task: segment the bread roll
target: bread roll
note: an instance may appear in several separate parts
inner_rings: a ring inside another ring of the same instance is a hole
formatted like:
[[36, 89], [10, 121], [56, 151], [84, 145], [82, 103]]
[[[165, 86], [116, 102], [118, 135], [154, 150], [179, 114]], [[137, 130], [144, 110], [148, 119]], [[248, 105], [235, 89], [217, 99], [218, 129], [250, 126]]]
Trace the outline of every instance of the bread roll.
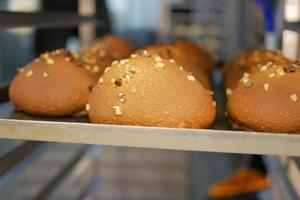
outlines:
[[300, 131], [300, 67], [299, 63], [295, 63], [285, 60], [280, 60], [263, 65], [260, 69], [250, 73], [245, 73], [235, 89], [231, 93], [228, 97], [227, 108], [228, 117], [235, 128], [247, 130], [274, 132], [299, 133]]
[[152, 56], [148, 51], [144, 50], [138, 54], [133, 54], [131, 58], [116, 62], [110, 67], [106, 68], [105, 72], [94, 89], [88, 104], [87, 108], [91, 122], [95, 123], [112, 124], [152, 126], [167, 127], [202, 128], [208, 127], [212, 123], [215, 116], [216, 109], [210, 93], [191, 75], [174, 63], [163, 59], [158, 56]]
[[17, 109], [30, 114], [42, 116], [48, 116], [50, 117], [71, 115], [84, 110], [86, 104], [90, 96], [92, 88], [96, 81], [90, 71], [85, 69], [85, 64], [77, 61], [76, 57], [74, 57], [72, 53], [65, 50], [60, 49], [55, 51], [44, 53], [40, 57], [33, 61], [23, 68], [18, 71], [20, 71], [13, 80], [9, 89], [9, 94], [10, 100], [17, 108]]

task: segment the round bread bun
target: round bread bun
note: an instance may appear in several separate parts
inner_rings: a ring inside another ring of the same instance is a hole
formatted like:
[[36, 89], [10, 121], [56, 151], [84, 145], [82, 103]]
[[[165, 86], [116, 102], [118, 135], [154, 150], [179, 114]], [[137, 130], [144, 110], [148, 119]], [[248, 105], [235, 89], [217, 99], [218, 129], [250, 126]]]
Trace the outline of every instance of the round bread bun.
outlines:
[[148, 51], [144, 50], [138, 54], [133, 54], [131, 58], [113, 63], [112, 66], [107, 68], [93, 91], [87, 107], [90, 120], [94, 123], [130, 125], [152, 126], [167, 127], [196, 128], [204, 128], [210, 126], [214, 119], [216, 111], [215, 105], [209, 92], [191, 75], [174, 63], [164, 59], [157, 60], [157, 56], [152, 56]]
[[236, 55], [230, 63], [225, 67], [224, 74], [224, 86], [227, 90], [227, 88], [234, 89], [237, 85], [239, 81], [242, 77], [245, 72], [249, 73], [253, 70], [258, 70], [267, 63], [270, 62], [284, 59], [288, 60], [278, 51], [271, 51], [264, 49], [256, 49], [254, 50], [249, 50], [243, 51]]
[[186, 39], [176, 39], [173, 43], [173, 45], [180, 49], [188, 55], [189, 59], [190, 59], [199, 67], [209, 74], [213, 69], [215, 65], [215, 64], [211, 56], [203, 49], [196, 43]]
[[244, 73], [243, 77], [234, 90], [229, 94], [227, 104], [227, 113], [230, 120], [234, 127], [241, 129], [249, 130], [273, 132], [300, 133], [300, 84], [300, 66], [299, 64], [284, 60], [280, 60], [268, 65], [267, 63], [263, 69], [263, 70], [250, 73]]
[[91, 72], [82, 67], [82, 63], [78, 63], [72, 53], [62, 49], [45, 53], [35, 60], [28, 64], [25, 68], [21, 68], [11, 84], [9, 90], [10, 101], [15, 105], [17, 109], [30, 114], [42, 116], [47, 116], [51, 117], [72, 115], [85, 109], [85, 106], [90, 96], [93, 85], [95, 85], [96, 81], [93, 77]]
[[114, 60], [118, 60], [130, 57], [130, 55], [134, 52], [134, 48], [132, 44], [127, 40], [123, 38], [117, 36], [111, 35], [106, 35], [102, 37], [94, 41], [95, 42], [91, 44], [90, 47], [93, 48], [100, 50], [104, 50], [112, 56]]
[[177, 47], [169, 45], [163, 44], [155, 44], [157, 45], [153, 45], [143, 48], [146, 49], [152, 55], [156, 55], [163, 59], [170, 60], [168, 61], [174, 62], [185, 69], [185, 71], [192, 73], [196, 78], [205, 88], [209, 89], [211, 88], [210, 83], [210, 81], [206, 73], [204, 72], [192, 62], [189, 60], [188, 56], [179, 49]]

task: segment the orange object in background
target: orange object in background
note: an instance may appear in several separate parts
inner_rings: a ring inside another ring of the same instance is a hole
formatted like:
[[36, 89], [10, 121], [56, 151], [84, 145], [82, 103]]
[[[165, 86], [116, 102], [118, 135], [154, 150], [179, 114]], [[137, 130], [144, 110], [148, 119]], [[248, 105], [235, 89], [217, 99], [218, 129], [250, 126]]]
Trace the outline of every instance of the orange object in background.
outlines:
[[267, 188], [269, 185], [266, 175], [254, 169], [244, 167], [235, 172], [234, 174], [212, 185], [208, 192], [210, 198], [218, 198], [238, 195], [246, 193], [254, 192], [262, 190]]

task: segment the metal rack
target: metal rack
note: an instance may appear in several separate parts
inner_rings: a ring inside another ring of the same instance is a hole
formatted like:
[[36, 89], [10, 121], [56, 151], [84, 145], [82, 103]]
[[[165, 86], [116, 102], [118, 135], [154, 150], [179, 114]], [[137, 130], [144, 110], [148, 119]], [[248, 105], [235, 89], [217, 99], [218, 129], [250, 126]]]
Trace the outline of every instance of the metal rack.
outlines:
[[[268, 133], [238, 131], [230, 129], [223, 114], [222, 102], [218, 106], [220, 107], [217, 119], [213, 126], [209, 129], [184, 129], [149, 127], [127, 126], [96, 124], [89, 124], [87, 118], [66, 118], [54, 119], [37, 118], [16, 112], [13, 107], [8, 101], [8, 83], [0, 88], [0, 139], [29, 140], [23, 143], [0, 159], [0, 188], [11, 180], [35, 159], [44, 152], [51, 143], [46, 142], [57, 142], [132, 147], [179, 150], [236, 153], [270, 155], [300, 156], [300, 135], [296, 135], [280, 133], [276, 134]], [[29, 26], [41, 27], [50, 26], [60, 27], [61, 26], [72, 26], [87, 22], [94, 23], [101, 25], [102, 22], [92, 17], [86, 17], [78, 16], [73, 13], [37, 13], [31, 14], [20, 13], [0, 12], [0, 21], [0, 27], [5, 28]], [[64, 178], [69, 179], [77, 164], [90, 157], [91, 147], [83, 146], [60, 172], [40, 192], [35, 199], [45, 199], [55, 194], [55, 190]], [[91, 175], [89, 175], [88, 182], [77, 199], [81, 199], [89, 193], [92, 186], [100, 182]], [[278, 157], [268, 157], [264, 160], [270, 168], [271, 172], [279, 173], [271, 163], [278, 163]], [[288, 29], [299, 31], [299, 23], [287, 23], [283, 26]], [[216, 95], [221, 96], [223, 95], [219, 88]], [[283, 184], [289, 184], [289, 180], [286, 177]], [[284, 174], [284, 167], [281, 166], [280, 171]], [[299, 159], [297, 157], [295, 160], [300, 167]], [[293, 190], [288, 194], [296, 195]], [[66, 19], [64, 22], [60, 21], [61, 18]], [[91, 167], [91, 174], [95, 173]], [[291, 196], [291, 200], [297, 196]]]

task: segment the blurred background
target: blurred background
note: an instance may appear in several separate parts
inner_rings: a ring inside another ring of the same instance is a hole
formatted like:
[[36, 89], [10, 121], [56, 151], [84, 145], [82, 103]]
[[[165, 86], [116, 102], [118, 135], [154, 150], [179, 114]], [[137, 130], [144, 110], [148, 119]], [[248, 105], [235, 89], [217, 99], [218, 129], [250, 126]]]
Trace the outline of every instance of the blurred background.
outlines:
[[[1, 0], [0, 31], [0, 83], [7, 83], [14, 77], [17, 68], [25, 65], [42, 52], [64, 47], [72, 51], [77, 51], [91, 42], [95, 38], [110, 33], [126, 37], [137, 47], [158, 42], [166, 42], [178, 37], [191, 38], [211, 53], [220, 67], [241, 49], [263, 47], [271, 49], [281, 49], [286, 56], [295, 60], [300, 58], [300, 0], [243, 0], [153, 0], [149, 1], [133, 0], [25, 0]], [[160, 150], [132, 148], [29, 142], [24, 145], [24, 141], [0, 140], [1, 163], [13, 160], [17, 157], [22, 159], [17, 166], [5, 171], [7, 166], [0, 166], [0, 199], [65, 199], [82, 199], [86, 200], [95, 199], [115, 200], [124, 199], [209, 199], [208, 190], [213, 184], [227, 176], [249, 161], [249, 156], [230, 154]], [[236, 199], [296, 199], [300, 192], [299, 181], [289, 180], [289, 173], [300, 173], [287, 171], [293, 164], [285, 158], [276, 159], [272, 157], [263, 157], [264, 165], [268, 170], [271, 187], [254, 192], [243, 197], [236, 197]], [[6, 18], [6, 12], [41, 13], [35, 17], [36, 23], [14, 27], [20, 18]], [[95, 18], [100, 23], [88, 23], [72, 24], [60, 13], [70, 13]], [[49, 12], [56, 13], [56, 22], [43, 15]], [[43, 19], [50, 23], [37, 23]]]

